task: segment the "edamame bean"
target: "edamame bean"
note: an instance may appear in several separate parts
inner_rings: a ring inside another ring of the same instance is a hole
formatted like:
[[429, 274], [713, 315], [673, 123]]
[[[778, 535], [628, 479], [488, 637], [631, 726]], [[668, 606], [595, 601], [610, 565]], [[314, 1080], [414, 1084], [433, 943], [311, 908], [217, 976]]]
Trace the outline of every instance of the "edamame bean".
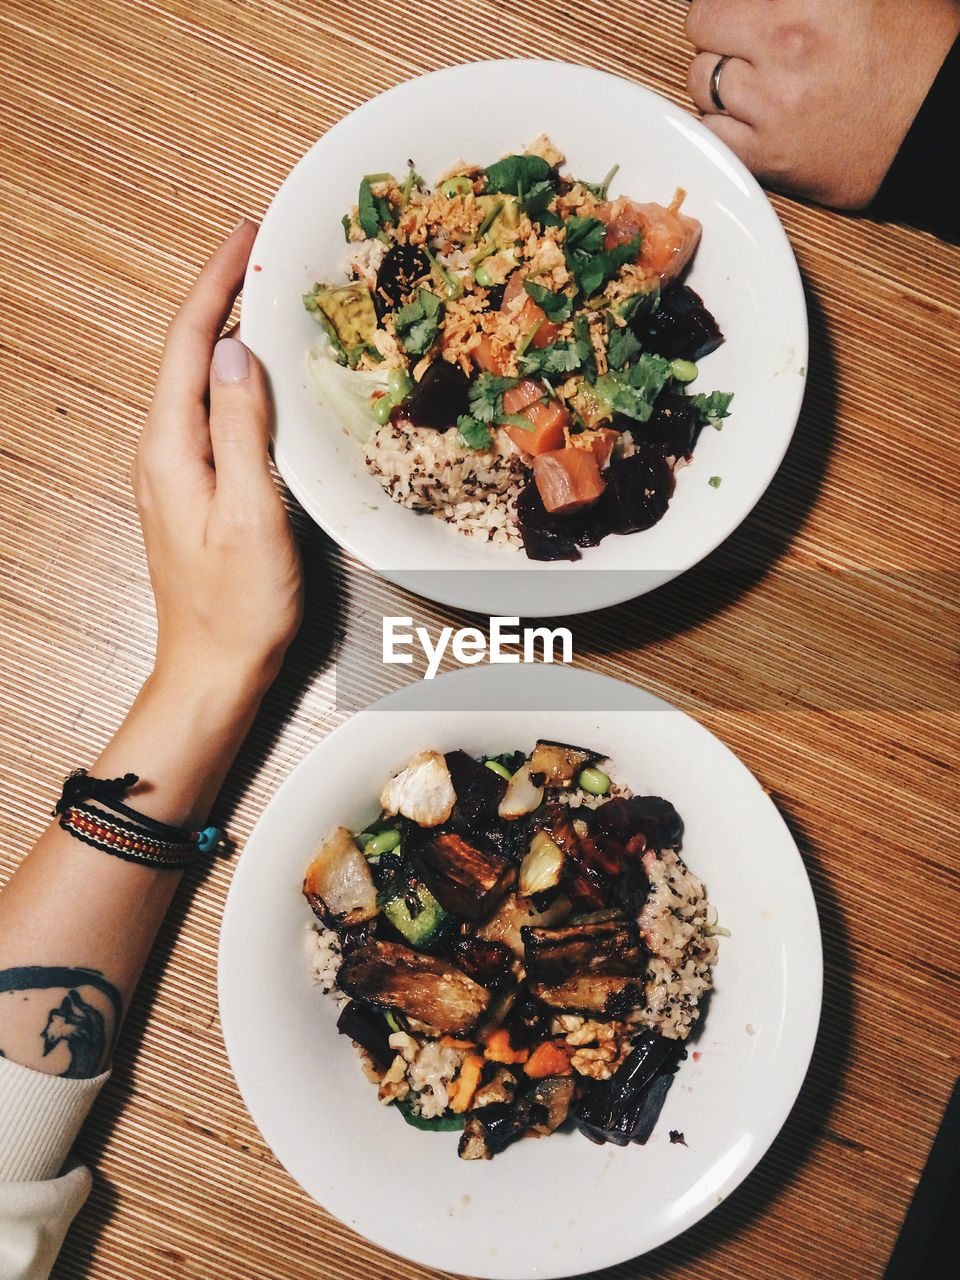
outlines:
[[590, 794], [598, 796], [607, 794], [611, 785], [611, 780], [604, 772], [594, 767], [588, 767], [581, 770], [579, 776], [579, 786]]
[[698, 371], [697, 365], [693, 361], [682, 359], [674, 359], [670, 365], [670, 372], [672, 377], [677, 381], [684, 383], [690, 382], [697, 377]]
[[485, 288], [492, 287], [494, 283], [493, 278], [485, 265], [481, 263], [474, 270], [474, 277], [477, 284]]
[[380, 396], [373, 402], [372, 407], [373, 416], [379, 425], [385, 425], [389, 422], [393, 404], [389, 395], [385, 394]]
[[458, 175], [448, 179], [441, 183], [439, 189], [441, 193], [449, 198], [458, 195], [465, 195], [469, 193], [473, 190], [473, 185], [470, 180], [464, 175]]
[[406, 370], [401, 368], [395, 368], [388, 371], [387, 378], [387, 394], [392, 405], [399, 405], [412, 389], [412, 381]]
[[486, 767], [508, 781], [512, 776], [507, 768], [503, 764], [496, 760], [487, 760], [485, 763]]
[[377, 856], [394, 850], [401, 844], [401, 835], [399, 831], [394, 829], [387, 829], [378, 833], [369, 841], [364, 849], [364, 854], [368, 857]]

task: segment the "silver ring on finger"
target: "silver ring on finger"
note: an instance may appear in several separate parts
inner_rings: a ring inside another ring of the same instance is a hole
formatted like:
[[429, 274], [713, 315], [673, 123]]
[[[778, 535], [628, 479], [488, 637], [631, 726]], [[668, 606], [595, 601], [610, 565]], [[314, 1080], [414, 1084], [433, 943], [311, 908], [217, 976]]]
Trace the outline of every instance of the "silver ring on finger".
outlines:
[[724, 68], [733, 55], [723, 55], [718, 60], [712, 72], [710, 79], [710, 95], [712, 103], [718, 112], [726, 113], [726, 107], [720, 95], [720, 80]]

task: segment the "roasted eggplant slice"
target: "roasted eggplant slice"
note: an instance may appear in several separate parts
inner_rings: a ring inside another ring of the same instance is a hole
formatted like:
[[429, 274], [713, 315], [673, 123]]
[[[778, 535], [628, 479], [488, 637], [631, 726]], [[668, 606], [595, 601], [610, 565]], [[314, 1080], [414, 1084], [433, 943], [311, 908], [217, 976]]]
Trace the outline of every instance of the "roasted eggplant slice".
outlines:
[[505, 943], [516, 956], [523, 958], [524, 950], [521, 929], [525, 926], [557, 924], [568, 916], [571, 909], [569, 900], [563, 897], [557, 898], [542, 910], [538, 910], [531, 901], [511, 893], [504, 901], [494, 916], [483, 924], [475, 933], [478, 938]]
[[675, 1072], [685, 1053], [682, 1041], [663, 1037], [655, 1031], [647, 1030], [642, 1033], [628, 1056], [610, 1080], [603, 1082], [588, 1080], [582, 1081], [583, 1095], [572, 1105], [571, 1114], [575, 1124], [588, 1138], [597, 1143], [612, 1142], [622, 1147], [632, 1142], [644, 1143], [652, 1131]]
[[462, 1159], [490, 1159], [533, 1128], [546, 1123], [547, 1109], [529, 1098], [523, 1098], [513, 1104], [493, 1103], [468, 1113], [465, 1119], [464, 1130], [457, 1150]]
[[490, 914], [511, 888], [516, 878], [516, 869], [499, 853], [482, 849], [453, 832], [445, 831], [435, 835], [417, 848], [412, 856], [418, 871], [434, 896], [443, 908], [469, 920], [477, 921]]
[[613, 1015], [612, 1010], [616, 1010], [619, 1016], [644, 1002], [642, 978], [618, 975], [581, 974], [573, 976], [560, 984], [532, 983], [530, 989], [540, 1000], [554, 1009], [580, 1013]]
[[376, 915], [377, 911], [376, 893], [368, 863], [348, 830], [341, 826], [323, 843], [308, 868], [304, 880], [303, 891], [312, 909], [325, 924], [349, 927], [360, 924]]
[[629, 798], [614, 798], [598, 808], [593, 814], [595, 831], [613, 837], [624, 845], [631, 845], [639, 834], [644, 837], [645, 847], [658, 850], [679, 848], [682, 842], [683, 822], [672, 803], [658, 796], [634, 796]]
[[386, 1071], [396, 1055], [389, 1045], [390, 1030], [382, 1013], [356, 1000], [350, 1000], [343, 1008], [336, 1023], [339, 1033], [346, 1035], [368, 1053], [374, 1064], [381, 1071]]
[[636, 927], [632, 922], [612, 920], [592, 924], [554, 928], [526, 926], [521, 929], [527, 973], [534, 982], [555, 985], [580, 975], [624, 976], [636, 980], [642, 977], [646, 960], [646, 951]]
[[530, 767], [533, 771], [545, 773], [547, 786], [566, 788], [571, 787], [575, 778], [581, 769], [598, 761], [606, 758], [604, 754], [571, 745], [539, 739], [530, 758]]
[[344, 959], [337, 977], [338, 986], [346, 993], [376, 1006], [396, 1009], [441, 1032], [458, 1033], [470, 1029], [491, 1001], [489, 992], [447, 961], [416, 952], [398, 943], [377, 941], [355, 949]]

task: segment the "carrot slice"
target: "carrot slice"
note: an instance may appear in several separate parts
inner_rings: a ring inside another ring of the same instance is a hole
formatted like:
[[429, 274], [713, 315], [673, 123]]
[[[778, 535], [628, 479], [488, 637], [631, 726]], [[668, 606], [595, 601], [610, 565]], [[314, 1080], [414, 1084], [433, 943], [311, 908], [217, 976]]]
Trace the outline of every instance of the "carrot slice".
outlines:
[[606, 485], [600, 475], [595, 452], [573, 447], [541, 453], [533, 459], [534, 478], [545, 508], [548, 512], [564, 514], [580, 510], [595, 503], [603, 492]]
[[449, 1107], [456, 1113], [463, 1113], [468, 1109], [478, 1086], [484, 1066], [484, 1058], [476, 1054], [471, 1054], [464, 1061], [451, 1093]]
[[574, 1051], [572, 1047], [561, 1042], [545, 1041], [536, 1047], [524, 1066], [524, 1071], [532, 1078], [538, 1079], [550, 1076], [561, 1076], [573, 1074], [570, 1060]]
[[490, 1032], [485, 1038], [485, 1044], [484, 1055], [486, 1059], [506, 1064], [525, 1063], [529, 1056], [529, 1049], [514, 1050], [511, 1045], [508, 1028], [501, 1027]]

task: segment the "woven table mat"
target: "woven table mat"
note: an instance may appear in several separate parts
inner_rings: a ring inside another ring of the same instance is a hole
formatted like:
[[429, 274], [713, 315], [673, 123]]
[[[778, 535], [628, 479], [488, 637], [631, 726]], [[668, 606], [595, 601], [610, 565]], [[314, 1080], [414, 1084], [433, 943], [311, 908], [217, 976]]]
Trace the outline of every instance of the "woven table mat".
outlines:
[[[728, 543], [695, 570], [643, 599], [570, 621], [578, 664], [651, 689], [697, 717], [736, 751], [774, 797], [798, 841], [818, 901], [825, 947], [825, 1010], [810, 1072], [790, 1119], [757, 1170], [712, 1215], [668, 1245], [605, 1273], [631, 1280], [748, 1280], [881, 1275], [958, 1070], [956, 564], [958, 540], [957, 386], [960, 382], [958, 250], [911, 230], [840, 215], [773, 196], [805, 277], [812, 332], [808, 391], [793, 446], [765, 498]], [[0, 92], [4, 99], [0, 320], [3, 480], [0, 550], [3, 598], [0, 859], [4, 879], [42, 829], [65, 772], [94, 758], [149, 670], [154, 632], [152, 601], [127, 477], [167, 322], [202, 260], [243, 213], [260, 217], [292, 164], [333, 123], [370, 96], [421, 72], [473, 58], [543, 55], [589, 64], [642, 82], [688, 108], [681, 0], [575, 6], [547, 1], [510, 10], [492, 3], [312, 3], [288, 0], [7, 1], [0, 11]], [[424, 1277], [434, 1273], [370, 1246], [302, 1193], [267, 1149], [240, 1100], [225, 1057], [216, 1002], [216, 946], [231, 862], [184, 881], [131, 1010], [110, 1081], [80, 1138], [78, 1154], [95, 1169], [94, 1191], [70, 1233], [53, 1275], [61, 1279]], [[386, 613], [459, 626], [476, 619], [418, 600], [362, 571], [295, 510], [308, 577], [307, 621], [222, 794], [219, 813], [240, 845], [288, 771], [352, 710], [393, 686], [378, 658], [380, 620]]]

